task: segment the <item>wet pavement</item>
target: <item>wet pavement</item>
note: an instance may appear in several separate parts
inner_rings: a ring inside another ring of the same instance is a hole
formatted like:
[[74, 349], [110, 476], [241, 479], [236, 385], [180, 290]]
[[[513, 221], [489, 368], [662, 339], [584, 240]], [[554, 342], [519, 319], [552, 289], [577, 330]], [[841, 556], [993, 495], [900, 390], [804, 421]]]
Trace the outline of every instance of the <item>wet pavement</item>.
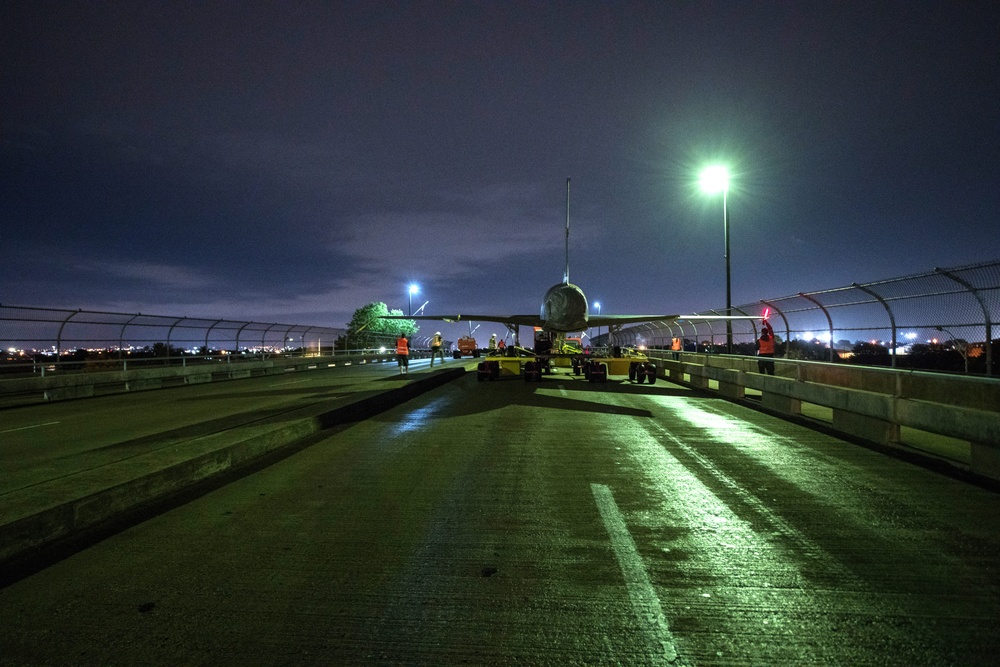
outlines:
[[1000, 495], [731, 403], [671, 385], [591, 384], [570, 376], [548, 377], [538, 384], [515, 380], [480, 383], [470, 374], [355, 425], [338, 427], [292, 456], [115, 535], [0, 591], [0, 652], [4, 664], [369, 664], [994, 665], [1000, 642]]

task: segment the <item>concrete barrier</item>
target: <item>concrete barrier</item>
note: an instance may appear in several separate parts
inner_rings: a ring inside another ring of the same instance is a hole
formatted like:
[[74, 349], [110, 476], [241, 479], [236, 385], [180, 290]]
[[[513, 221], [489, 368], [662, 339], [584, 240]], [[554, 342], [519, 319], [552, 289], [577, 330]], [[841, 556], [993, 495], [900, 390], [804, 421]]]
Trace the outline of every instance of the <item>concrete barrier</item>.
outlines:
[[[665, 379], [707, 391], [716, 383], [718, 393], [725, 398], [757, 406], [779, 415], [802, 417], [802, 403], [828, 408], [832, 413], [832, 428], [840, 433], [876, 444], [911, 450], [919, 454], [927, 454], [926, 450], [913, 450], [901, 437], [902, 429], [907, 428], [968, 442], [971, 454], [966, 461], [948, 461], [979, 476], [1000, 481], [1000, 379], [947, 375], [923, 372], [777, 359], [777, 372], [775, 377], [756, 373], [756, 359], [748, 357], [683, 353], [658, 357], [660, 372]], [[760, 402], [747, 400], [747, 389], [760, 392]]]
[[0, 378], [0, 407], [82, 398], [163, 387], [172, 384], [192, 384], [239, 379], [263, 375], [280, 374], [291, 371], [300, 372], [359, 362], [375, 363], [394, 360], [394, 354], [311, 357], [280, 357], [268, 359], [243, 359], [233, 362], [200, 362], [196, 360], [181, 366], [136, 367], [126, 370], [70, 371], [50, 373], [43, 376]]

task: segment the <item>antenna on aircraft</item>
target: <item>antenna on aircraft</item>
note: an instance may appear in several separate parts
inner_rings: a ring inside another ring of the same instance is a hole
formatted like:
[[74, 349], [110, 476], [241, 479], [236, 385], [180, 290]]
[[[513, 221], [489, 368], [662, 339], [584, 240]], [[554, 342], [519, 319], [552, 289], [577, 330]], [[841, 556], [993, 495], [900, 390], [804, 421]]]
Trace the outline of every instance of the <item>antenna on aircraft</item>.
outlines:
[[566, 215], [565, 238], [565, 267], [563, 284], [569, 284], [569, 257], [568, 253], [569, 249], [570, 210], [570, 178], [567, 178], [566, 187]]

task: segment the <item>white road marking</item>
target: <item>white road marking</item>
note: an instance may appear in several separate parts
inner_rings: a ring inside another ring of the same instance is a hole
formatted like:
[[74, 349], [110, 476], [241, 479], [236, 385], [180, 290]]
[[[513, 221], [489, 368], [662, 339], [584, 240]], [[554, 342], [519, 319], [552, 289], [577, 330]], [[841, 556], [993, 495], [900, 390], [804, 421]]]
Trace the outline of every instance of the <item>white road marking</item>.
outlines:
[[313, 378], [306, 378], [304, 379], [294, 380], [290, 381], [275, 383], [268, 385], [270, 387], [274, 387], [292, 384], [307, 382]]
[[624, 577], [627, 589], [636, 619], [640, 625], [663, 650], [663, 658], [671, 664], [678, 658], [672, 635], [658, 597], [648, 577], [645, 567], [609, 488], [605, 485], [592, 483], [591, 487], [596, 502]]
[[568, 394], [563, 384], [559, 384], [558, 387], [560, 394], [564, 397], [568, 396]]
[[52, 422], [31, 425], [27, 426], [0, 431], [0, 433], [8, 433], [25, 430], [43, 427], [53, 425], [59, 424], [60, 422], [56, 421]]

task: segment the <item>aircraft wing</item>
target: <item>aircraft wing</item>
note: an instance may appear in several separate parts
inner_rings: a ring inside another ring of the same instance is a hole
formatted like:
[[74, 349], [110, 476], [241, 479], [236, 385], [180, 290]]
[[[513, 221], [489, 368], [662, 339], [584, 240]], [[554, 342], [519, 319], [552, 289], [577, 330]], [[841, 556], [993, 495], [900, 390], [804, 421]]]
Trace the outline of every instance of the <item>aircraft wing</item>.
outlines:
[[523, 326], [541, 327], [544, 323], [539, 315], [498, 315], [459, 314], [455, 315], [434, 315], [394, 316], [388, 315], [380, 317], [384, 319], [423, 320], [453, 322], [466, 321], [478, 321], [493, 322]]
[[[588, 320], [588, 327], [618, 326], [637, 323], [672, 321], [689, 321], [694, 322], [710, 320], [760, 319], [759, 316], [689, 315], [589, 315]], [[416, 320], [453, 322], [466, 321], [489, 322], [522, 326], [539, 327], [544, 328], [545, 323], [539, 315], [496, 315], [474, 314], [457, 314], [455, 315], [415, 315], [411, 316], [401, 315], [384, 315], [382, 319]]]
[[591, 315], [588, 319], [588, 326], [592, 327], [613, 326], [618, 326], [637, 323], [675, 321], [693, 322], [714, 320], [760, 319], [760, 316], [740, 315], [736, 316], [714, 315], [675, 315]]

